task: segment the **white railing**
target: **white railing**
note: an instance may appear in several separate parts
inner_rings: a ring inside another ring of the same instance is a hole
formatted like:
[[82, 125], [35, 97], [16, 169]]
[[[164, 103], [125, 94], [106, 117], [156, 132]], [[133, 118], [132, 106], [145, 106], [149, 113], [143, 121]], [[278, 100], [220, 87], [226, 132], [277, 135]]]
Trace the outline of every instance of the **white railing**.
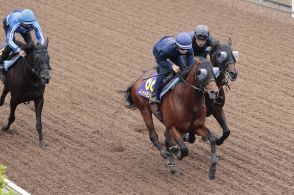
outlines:
[[11, 181], [5, 178], [5, 182], [8, 184], [4, 187], [3, 192], [4, 193], [12, 192], [13, 195], [32, 195], [15, 184]]
[[292, 16], [294, 19], [294, 0], [292, 0]]
[[258, 1], [260, 4], [264, 2], [267, 2], [272, 3], [277, 5], [286, 7], [291, 8], [292, 6], [292, 1], [294, 0], [258, 0]]

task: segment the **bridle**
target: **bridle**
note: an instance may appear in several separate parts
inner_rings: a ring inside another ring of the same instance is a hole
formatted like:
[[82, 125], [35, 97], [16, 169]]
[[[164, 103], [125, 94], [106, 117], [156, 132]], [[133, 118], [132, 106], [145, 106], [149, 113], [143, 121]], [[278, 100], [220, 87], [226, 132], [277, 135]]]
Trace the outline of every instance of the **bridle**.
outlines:
[[[34, 65], [29, 63], [25, 57], [23, 59], [27, 65], [28, 65], [32, 72], [34, 74], [40, 78], [40, 71], [44, 70], [48, 69], [46, 70], [51, 70], [51, 68], [49, 64], [48, 63], [48, 67], [39, 67], [38, 65], [34, 60], [34, 64]], [[33, 51], [33, 56], [34, 54], [35, 53], [46, 53], [44, 52], [48, 53], [47, 49], [41, 49], [43, 50]], [[34, 67], [36, 66], [33, 66], [36, 65], [37, 65], [37, 68]]]
[[[40, 87], [41, 85], [41, 77], [40, 72], [43, 70], [51, 70], [51, 68], [49, 64], [48, 63], [48, 67], [40, 67], [35, 61], [35, 59], [32, 65], [29, 61], [28, 61], [26, 57], [23, 57], [24, 62], [27, 64], [29, 69], [31, 70], [32, 74], [36, 76], [37, 78], [38, 76], [39, 81], [35, 83], [32, 82], [31, 79], [27, 78], [26, 79], [31, 82], [32, 85], [36, 87]], [[46, 53], [44, 52], [48, 53], [48, 50], [46, 49], [41, 49], [36, 51], [32, 51], [33, 53], [33, 57], [35, 53]]]

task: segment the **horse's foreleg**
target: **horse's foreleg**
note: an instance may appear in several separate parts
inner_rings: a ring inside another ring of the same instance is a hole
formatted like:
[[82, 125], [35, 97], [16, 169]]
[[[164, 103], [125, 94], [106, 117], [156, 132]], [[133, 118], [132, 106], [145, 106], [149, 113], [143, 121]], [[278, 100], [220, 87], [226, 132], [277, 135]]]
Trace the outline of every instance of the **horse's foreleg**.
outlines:
[[174, 148], [169, 146], [176, 146], [176, 144], [172, 138], [170, 134], [168, 128], [164, 133], [164, 134], [166, 138], [165, 145], [166, 143], [166, 151], [163, 147], [161, 151], [161, 156], [162, 156], [164, 160], [166, 165], [169, 169], [172, 174], [176, 174], [176, 166], [175, 161], [173, 157], [173, 152]]
[[[181, 135], [178, 130], [174, 127], [172, 127], [169, 132], [170, 132], [170, 138], [169, 142], [171, 147], [169, 147], [169, 151], [170, 149], [176, 156], [179, 160], [183, 159], [184, 157], [188, 155], [188, 148], [184, 142]], [[170, 144], [175, 142], [172, 141], [174, 141], [177, 143], [175, 144]]]
[[216, 149], [216, 138], [208, 129], [208, 132], [207, 137], [210, 143], [211, 147], [211, 163], [209, 171], [209, 179], [215, 179], [216, 167], [217, 162]]
[[229, 137], [230, 133], [230, 131], [227, 125], [225, 114], [223, 109], [222, 108], [221, 112], [213, 113], [213, 115], [219, 124], [222, 128], [223, 130], [223, 134], [221, 138], [220, 136], [220, 138], [216, 140], [216, 145], [218, 145], [218, 146], [222, 144], [223, 144], [224, 141]]
[[152, 113], [149, 110], [145, 109], [144, 110], [140, 110], [144, 120], [145, 124], [148, 129], [149, 133], [149, 137], [151, 141], [158, 150], [161, 151], [162, 147], [159, 141], [158, 136], [158, 135], [155, 130], [153, 121], [152, 117]]
[[36, 129], [38, 133], [39, 137], [39, 144], [41, 147], [46, 146], [48, 145], [43, 141], [42, 126], [41, 116], [44, 102], [44, 98], [42, 96], [41, 98], [35, 99], [34, 102], [35, 107], [36, 121]]
[[6, 131], [9, 130], [10, 126], [15, 120], [15, 111], [18, 104], [13, 98], [11, 98], [10, 103], [10, 116], [9, 116], [7, 125], [3, 126], [2, 129], [2, 130]]
[[5, 98], [9, 91], [7, 88], [6, 83], [3, 88], [0, 100], [0, 106], [3, 106], [5, 99]]

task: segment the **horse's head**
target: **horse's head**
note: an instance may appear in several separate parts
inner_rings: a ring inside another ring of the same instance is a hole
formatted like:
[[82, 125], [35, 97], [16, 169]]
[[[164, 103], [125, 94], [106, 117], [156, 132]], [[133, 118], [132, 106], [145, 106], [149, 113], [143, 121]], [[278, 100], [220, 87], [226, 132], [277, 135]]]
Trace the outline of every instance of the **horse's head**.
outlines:
[[197, 82], [197, 87], [201, 89], [205, 96], [208, 96], [211, 100], [215, 100], [217, 98], [219, 91], [219, 89], [216, 83], [216, 79], [213, 71], [213, 67], [210, 61], [209, 61], [205, 59], [201, 59], [200, 64], [198, 61], [198, 65], [196, 67], [196, 74], [195, 79]]
[[210, 57], [212, 64], [220, 69], [220, 74], [225, 76], [227, 75], [231, 81], [232, 81], [236, 80], [238, 73], [235, 64], [238, 59], [238, 51], [233, 50], [231, 46], [232, 44], [232, 42], [230, 38], [228, 42], [228, 43], [223, 44], [217, 43], [216, 44], [212, 49], [211, 55]]
[[48, 84], [51, 77], [50, 78], [50, 74], [49, 70], [51, 69], [50, 66], [49, 56], [47, 48], [48, 48], [48, 37], [44, 45], [40, 44], [35, 45], [34, 43], [31, 47], [32, 47], [31, 53], [32, 51], [32, 61], [34, 61], [30, 64], [33, 72], [41, 81], [44, 84]]

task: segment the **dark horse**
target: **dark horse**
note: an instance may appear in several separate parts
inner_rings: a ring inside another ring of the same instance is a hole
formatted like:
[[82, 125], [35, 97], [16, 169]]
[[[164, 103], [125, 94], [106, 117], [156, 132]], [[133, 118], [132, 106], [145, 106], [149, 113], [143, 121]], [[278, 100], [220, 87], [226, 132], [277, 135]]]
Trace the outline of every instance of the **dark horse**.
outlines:
[[16, 108], [19, 104], [27, 102], [33, 100], [35, 105], [36, 123], [36, 128], [38, 132], [39, 138], [39, 146], [44, 146], [47, 144], [43, 141], [42, 128], [41, 115], [44, 102], [44, 96], [45, 86], [48, 82], [49, 84], [50, 76], [49, 72], [50, 68], [49, 64], [48, 43], [48, 39], [47, 37], [45, 45], [33, 44], [26, 46], [21, 45], [27, 54], [24, 58], [20, 58], [9, 70], [7, 74], [7, 80], [4, 85], [4, 86], [0, 100], [0, 107], [4, 104], [5, 97], [9, 92], [11, 93], [10, 108], [10, 113], [7, 124], [2, 127], [3, 131], [8, 131], [11, 125], [15, 120], [15, 112]]
[[[235, 64], [238, 58], [238, 52], [233, 50], [231, 46], [233, 42], [229, 39], [228, 43], [220, 44], [219, 42], [213, 47], [211, 52], [210, 59], [214, 67], [219, 67], [219, 75], [216, 81], [219, 88], [219, 92], [218, 96], [216, 100], [208, 99], [210, 98], [205, 98], [205, 100], [207, 111], [207, 116], [213, 115], [215, 119], [216, 119], [223, 130], [223, 136], [216, 140], [216, 145], [220, 145], [230, 136], [230, 131], [227, 124], [223, 106], [224, 108], [225, 100], [224, 85], [229, 87], [228, 83], [230, 79], [230, 81], [235, 81], [237, 77], [238, 73], [237, 68], [236, 70]], [[190, 139], [195, 134], [189, 134], [190, 140], [195, 140], [195, 138]]]
[[179, 160], [188, 155], [188, 149], [182, 138], [183, 134], [190, 132], [206, 138], [208, 139], [211, 145], [211, 164], [209, 172], [209, 178], [214, 180], [215, 176], [217, 158], [216, 157], [216, 138], [206, 126], [205, 122], [206, 112], [204, 94], [207, 94], [211, 99], [215, 99], [218, 93], [218, 88], [216, 84], [212, 68], [212, 64], [206, 60], [202, 61], [196, 60], [198, 62], [190, 68], [188, 75], [182, 82], [178, 83], [174, 89], [170, 91], [163, 97], [160, 109], [163, 115], [163, 119], [162, 121], [166, 128], [165, 134], [166, 149], [161, 145], [158, 139], [158, 136], [154, 128], [152, 113], [157, 117], [155, 105], [150, 105], [147, 98], [145, 98], [136, 93], [137, 90], [144, 81], [145, 77], [150, 76], [153, 72], [146, 72], [133, 84], [125, 91], [125, 97], [128, 103], [129, 103], [128, 108], [138, 108], [142, 115], [145, 123], [149, 131], [149, 135], [150, 139], [154, 145], [159, 151], [171, 173], [176, 173], [175, 162], [173, 158], [173, 153]]

